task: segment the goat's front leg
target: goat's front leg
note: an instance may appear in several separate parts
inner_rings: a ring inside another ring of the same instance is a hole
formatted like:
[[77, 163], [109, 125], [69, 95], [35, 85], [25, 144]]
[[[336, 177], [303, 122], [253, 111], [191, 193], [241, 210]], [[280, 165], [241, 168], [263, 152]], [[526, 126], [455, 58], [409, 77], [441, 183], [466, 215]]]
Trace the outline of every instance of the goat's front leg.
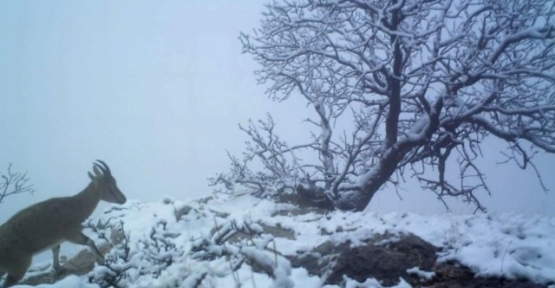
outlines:
[[85, 245], [91, 248], [91, 249], [96, 256], [97, 260], [97, 263], [102, 264], [104, 264], [104, 257], [98, 249], [94, 243], [95, 242], [81, 232], [77, 232], [69, 237], [67, 240], [68, 241], [72, 243], [81, 245]]
[[53, 258], [53, 268], [55, 272], [59, 274], [63, 272], [65, 269], [62, 267], [61, 267], [59, 259], [60, 249], [60, 244], [58, 244], [58, 245], [52, 248]]

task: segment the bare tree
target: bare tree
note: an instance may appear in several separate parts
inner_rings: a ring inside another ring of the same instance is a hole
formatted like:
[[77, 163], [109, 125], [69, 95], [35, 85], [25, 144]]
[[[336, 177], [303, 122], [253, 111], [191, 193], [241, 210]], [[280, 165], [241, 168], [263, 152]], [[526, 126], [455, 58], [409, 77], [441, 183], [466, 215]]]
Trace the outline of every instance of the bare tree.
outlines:
[[[304, 97], [317, 116], [308, 119], [317, 132], [310, 143], [294, 146], [274, 145], [277, 138], [267, 124], [258, 127], [252, 126], [245, 130], [253, 141], [243, 160], [234, 159], [234, 165], [245, 171], [255, 157], [276, 162], [265, 168], [263, 174], [275, 177], [281, 176], [270, 169], [280, 166], [285, 156], [292, 167], [286, 177], [297, 180], [296, 189], [298, 193], [335, 208], [359, 211], [364, 209], [377, 191], [387, 183], [397, 184], [405, 176], [416, 177], [424, 187], [430, 189], [443, 201], [446, 196], [460, 197], [480, 210], [486, 211], [474, 193], [479, 190], [490, 192], [483, 173], [474, 161], [481, 156], [485, 138], [499, 138], [507, 143], [505, 154], [522, 168], [535, 167], [531, 160], [537, 151], [555, 153], [555, 1], [545, 0], [288, 0], [268, 4], [259, 28], [251, 34], [242, 34], [240, 38], [245, 53], [251, 54], [262, 67], [256, 72], [260, 82], [270, 84], [267, 93], [271, 99], [281, 101], [294, 97]], [[213, 178], [213, 183], [256, 182], [260, 185], [274, 184], [232, 171]], [[319, 163], [306, 163], [289, 154], [302, 149], [318, 154]], [[334, 123], [340, 119], [352, 119], [352, 130], [335, 131]], [[459, 183], [448, 182], [445, 176], [447, 167], [460, 170]]]
[[29, 178], [27, 177], [27, 173], [12, 172], [11, 168], [12, 166], [10, 163], [5, 174], [1, 175], [2, 181], [0, 184], [0, 203], [3, 203], [4, 198], [15, 194], [24, 193], [32, 193], [35, 191], [29, 183]]

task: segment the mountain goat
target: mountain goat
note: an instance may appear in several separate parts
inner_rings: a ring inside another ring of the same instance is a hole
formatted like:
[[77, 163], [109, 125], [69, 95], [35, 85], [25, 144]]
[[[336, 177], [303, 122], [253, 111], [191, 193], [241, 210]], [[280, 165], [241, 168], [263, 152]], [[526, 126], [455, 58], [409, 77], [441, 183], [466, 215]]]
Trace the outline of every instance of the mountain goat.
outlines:
[[94, 211], [100, 200], [112, 203], [122, 204], [126, 202], [126, 198], [117, 186], [115, 178], [111, 174], [109, 167], [101, 159], [93, 164], [93, 173], [88, 172], [91, 182], [84, 190], [74, 196], [68, 197], [53, 198], [33, 205], [22, 210], [10, 218], [7, 222], [0, 226], [0, 271], [8, 272], [4, 287], [10, 287], [20, 281], [28, 270], [34, 255], [47, 249], [52, 249], [53, 255], [53, 268], [58, 271], [61, 269], [59, 261], [60, 244], [65, 241], [77, 244], [89, 246], [96, 255], [98, 262], [103, 262], [104, 258], [92, 240], [82, 233], [82, 224]]

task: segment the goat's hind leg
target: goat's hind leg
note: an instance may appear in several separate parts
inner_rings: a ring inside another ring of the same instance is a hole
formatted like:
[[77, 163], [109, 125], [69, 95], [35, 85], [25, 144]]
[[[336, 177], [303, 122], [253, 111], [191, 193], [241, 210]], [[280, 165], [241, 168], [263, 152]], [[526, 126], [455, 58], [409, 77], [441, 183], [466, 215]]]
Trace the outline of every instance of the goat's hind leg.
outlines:
[[8, 269], [8, 275], [4, 283], [4, 287], [8, 287], [12, 286], [16, 284], [23, 278], [29, 267], [31, 265], [32, 257], [31, 255], [27, 256], [21, 256], [15, 259], [11, 263], [12, 266]]

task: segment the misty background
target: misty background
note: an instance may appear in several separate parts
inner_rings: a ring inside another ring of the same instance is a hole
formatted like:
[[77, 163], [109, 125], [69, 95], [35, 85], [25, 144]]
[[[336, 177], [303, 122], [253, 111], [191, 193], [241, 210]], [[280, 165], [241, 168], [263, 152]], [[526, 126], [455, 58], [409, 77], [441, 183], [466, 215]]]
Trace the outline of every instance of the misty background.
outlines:
[[[293, 145], [309, 137], [309, 124], [300, 124], [311, 112], [299, 96], [280, 103], [271, 102], [264, 94], [265, 86], [257, 84], [254, 72], [258, 67], [249, 55], [241, 55], [240, 31], [249, 32], [258, 25], [265, 1], [256, 0], [228, 1], [206, 0], [202, 1], [104, 1], [84, 2], [62, 1], [0, 1], [0, 171], [4, 172], [10, 162], [15, 172], [26, 171], [37, 193], [9, 196], [0, 206], [0, 224], [25, 206], [53, 197], [74, 195], [84, 189], [89, 182], [87, 174], [96, 158], [106, 161], [118, 181], [118, 185], [130, 200], [157, 201], [164, 195], [183, 200], [207, 196], [213, 192], [206, 179], [230, 168], [226, 151], [239, 156], [247, 139], [236, 125], [265, 117], [269, 111], [277, 124], [277, 133]], [[555, 216], [555, 179], [553, 175], [555, 159], [553, 155], [539, 154], [536, 161], [549, 192], [543, 192], [532, 170], [522, 171], [513, 164], [497, 165], [504, 159], [499, 152], [506, 144], [490, 142], [484, 153], [486, 158], [478, 163], [486, 173], [493, 195], [479, 197], [490, 212], [512, 212]], [[431, 193], [409, 183], [400, 191], [401, 201], [392, 187], [378, 192], [367, 209], [373, 211], [407, 211], [425, 214], [445, 213], [445, 208]], [[452, 210], [457, 213], [472, 213], [473, 207], [452, 201]]]

